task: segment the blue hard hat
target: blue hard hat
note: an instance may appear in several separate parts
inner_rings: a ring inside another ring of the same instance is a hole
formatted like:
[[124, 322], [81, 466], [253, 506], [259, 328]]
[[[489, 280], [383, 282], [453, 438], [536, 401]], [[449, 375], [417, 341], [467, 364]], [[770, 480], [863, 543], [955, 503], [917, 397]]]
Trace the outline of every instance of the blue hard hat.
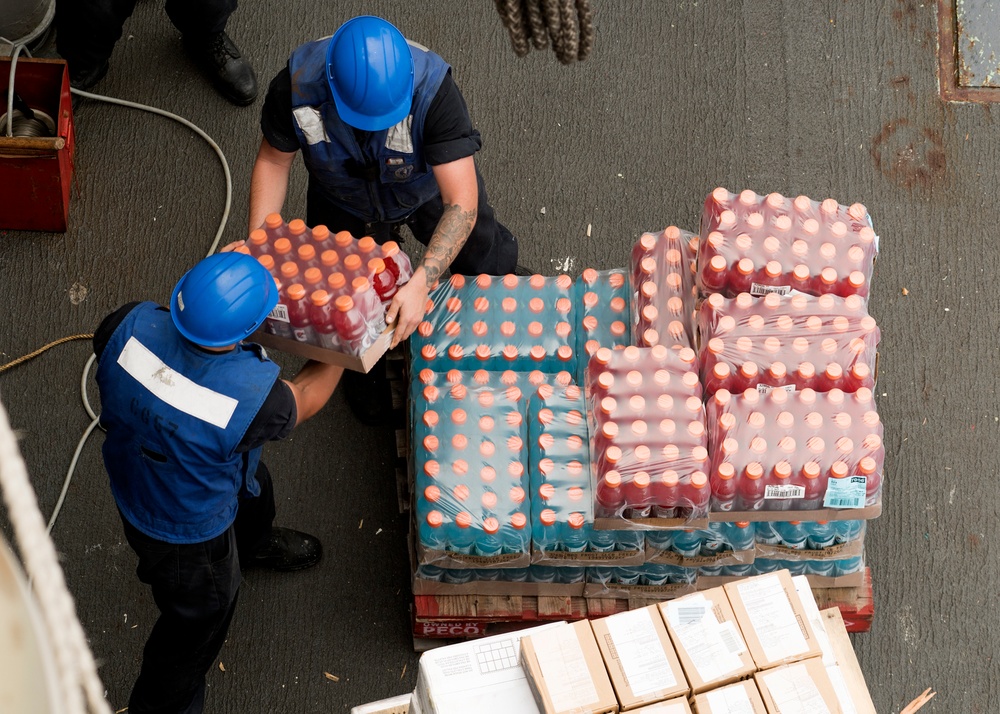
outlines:
[[371, 16], [360, 16], [347, 21], [333, 35], [327, 51], [327, 78], [340, 118], [350, 126], [367, 131], [379, 131], [395, 125], [408, 115], [412, 103], [413, 81], [413, 61], [408, 43], [398, 29], [383, 19]]
[[256, 330], [264, 321], [278, 301], [277, 287], [270, 273], [254, 257], [238, 252], [227, 252], [209, 256], [198, 263], [179, 280], [173, 291], [170, 307], [171, 316], [175, 326], [184, 337], [200, 346], [219, 347], [236, 344]]

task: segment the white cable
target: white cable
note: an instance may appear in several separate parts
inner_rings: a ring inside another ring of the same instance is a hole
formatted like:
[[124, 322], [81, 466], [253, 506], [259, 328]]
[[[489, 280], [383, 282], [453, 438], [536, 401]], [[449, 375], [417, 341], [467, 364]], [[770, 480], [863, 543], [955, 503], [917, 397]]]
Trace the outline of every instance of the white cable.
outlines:
[[81, 398], [86, 411], [92, 420], [98, 420], [99, 416], [93, 410], [89, 401], [87, 389], [87, 378], [91, 367], [96, 360], [96, 354], [91, 354], [85, 365], [82, 375], [80, 389], [81, 387]]
[[189, 128], [200, 136], [209, 144], [219, 157], [225, 175], [226, 187], [225, 208], [215, 237], [207, 255], [213, 254], [218, 246], [227, 223], [230, 211], [232, 194], [232, 182], [228, 162], [220, 147], [206, 132], [188, 120], [173, 113], [165, 110], [135, 102], [95, 94], [74, 88], [70, 91], [75, 95], [86, 98], [150, 112], [172, 119]]
[[69, 489], [73, 474], [80, 456], [87, 440], [92, 432], [99, 424], [99, 418], [94, 418], [83, 434], [79, 441], [68, 469], [61, 492], [49, 520], [46, 530], [50, 533], [57, 519]]
[[[6, 127], [6, 137], [12, 137], [13, 118], [14, 85], [16, 66], [18, 56], [22, 50], [30, 57], [31, 55], [25, 46], [20, 44], [13, 47], [13, 51], [9, 73], [7, 98]], [[13, 44], [6, 40], [9, 44]]]

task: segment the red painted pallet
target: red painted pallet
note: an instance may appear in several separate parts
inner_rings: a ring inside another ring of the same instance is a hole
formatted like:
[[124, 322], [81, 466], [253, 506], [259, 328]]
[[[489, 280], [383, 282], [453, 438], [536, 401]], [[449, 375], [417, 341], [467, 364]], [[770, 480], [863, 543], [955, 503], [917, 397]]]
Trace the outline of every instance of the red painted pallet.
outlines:
[[[414, 637], [421, 639], [464, 639], [489, 635], [529, 626], [543, 621], [591, 619], [609, 615], [648, 605], [655, 600], [639, 597], [627, 599], [538, 596], [456, 595], [416, 595], [414, 599]], [[849, 633], [870, 631], [874, 611], [870, 569], [866, 568], [864, 584], [860, 587], [815, 589], [814, 593], [819, 608], [839, 607]]]

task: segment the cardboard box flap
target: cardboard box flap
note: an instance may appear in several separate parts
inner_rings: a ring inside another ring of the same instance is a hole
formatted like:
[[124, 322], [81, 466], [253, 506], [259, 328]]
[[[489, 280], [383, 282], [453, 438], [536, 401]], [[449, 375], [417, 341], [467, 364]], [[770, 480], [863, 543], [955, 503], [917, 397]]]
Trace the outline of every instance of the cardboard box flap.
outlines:
[[539, 707], [543, 714], [605, 714], [618, 711], [618, 705], [589, 622], [585, 620], [569, 625], [565, 625], [538, 633], [534, 633], [522, 642], [521, 655], [522, 665]]
[[663, 622], [655, 607], [651, 606], [613, 615], [590, 622], [622, 711], [628, 711], [641, 705], [686, 694], [690, 689]]
[[682, 697], [642, 707], [631, 711], [630, 714], [692, 714], [692, 711], [686, 699]]
[[746, 680], [697, 695], [694, 700], [694, 714], [769, 714], [763, 700], [753, 680]]
[[764, 669], [820, 655], [818, 642], [787, 570], [783, 570], [734, 582], [724, 586], [739, 625], [758, 669]]
[[754, 676], [761, 694], [769, 711], [785, 714], [844, 714], [825, 668], [820, 659], [814, 658], [755, 673]]

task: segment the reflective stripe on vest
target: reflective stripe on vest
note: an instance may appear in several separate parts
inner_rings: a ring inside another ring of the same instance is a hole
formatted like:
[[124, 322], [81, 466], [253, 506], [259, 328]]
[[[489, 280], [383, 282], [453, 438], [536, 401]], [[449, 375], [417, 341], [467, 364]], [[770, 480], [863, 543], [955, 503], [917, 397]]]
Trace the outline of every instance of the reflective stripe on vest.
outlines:
[[132, 310], [117, 328], [105, 348], [97, 371], [102, 407], [101, 421], [107, 432], [103, 453], [114, 497], [126, 519], [149, 537], [173, 543], [192, 543], [205, 541], [225, 531], [235, 518], [239, 493], [244, 486], [253, 496], [260, 492], [254, 477], [261, 449], [241, 454], [236, 449], [277, 379], [279, 369], [256, 345], [241, 345], [226, 353], [210, 353], [200, 350], [177, 333], [168, 311], [146, 301]]

